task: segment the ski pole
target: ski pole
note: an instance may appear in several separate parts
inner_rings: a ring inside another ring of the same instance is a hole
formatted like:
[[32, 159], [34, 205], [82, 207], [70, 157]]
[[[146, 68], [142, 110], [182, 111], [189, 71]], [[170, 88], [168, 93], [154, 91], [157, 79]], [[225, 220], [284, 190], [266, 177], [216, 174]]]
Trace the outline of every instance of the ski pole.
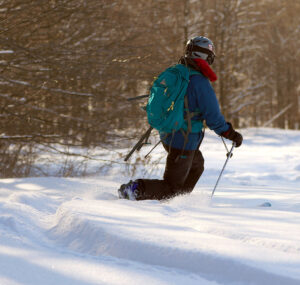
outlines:
[[149, 94], [145, 95], [142, 95], [134, 97], [128, 98], [127, 97], [127, 101], [132, 101], [144, 98], [149, 97]]
[[156, 144], [145, 156], [146, 159], [150, 154], [161, 142], [161, 141], [160, 139], [158, 143], [156, 143]]
[[[230, 152], [225, 142], [223, 137], [221, 135], [221, 138], [227, 152], [226, 156], [227, 155], [228, 156]], [[231, 153], [230, 157], [234, 156], [233, 155], [233, 153]]]
[[144, 133], [140, 139], [132, 149], [127, 155], [124, 160], [125, 161], [127, 161], [136, 150], [140, 150], [143, 145], [144, 140], [146, 140], [147, 141], [153, 128], [154, 127], [149, 127], [147, 131]]
[[235, 143], [233, 143], [231, 149], [229, 153], [227, 153], [227, 158], [222, 169], [217, 181], [211, 195], [211, 199], [212, 198], [219, 182], [222, 175], [229, 159], [231, 158], [233, 152], [234, 146], [235, 148]]

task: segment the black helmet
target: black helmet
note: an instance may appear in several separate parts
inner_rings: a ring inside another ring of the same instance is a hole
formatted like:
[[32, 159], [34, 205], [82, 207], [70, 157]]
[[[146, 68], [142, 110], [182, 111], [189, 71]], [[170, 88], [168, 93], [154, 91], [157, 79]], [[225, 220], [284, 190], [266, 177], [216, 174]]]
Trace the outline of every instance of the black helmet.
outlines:
[[200, 58], [206, 60], [210, 66], [213, 62], [215, 57], [215, 50], [213, 42], [209, 39], [205, 37], [201, 36], [198, 36], [193, 38], [188, 41], [186, 47], [185, 56], [191, 58]]

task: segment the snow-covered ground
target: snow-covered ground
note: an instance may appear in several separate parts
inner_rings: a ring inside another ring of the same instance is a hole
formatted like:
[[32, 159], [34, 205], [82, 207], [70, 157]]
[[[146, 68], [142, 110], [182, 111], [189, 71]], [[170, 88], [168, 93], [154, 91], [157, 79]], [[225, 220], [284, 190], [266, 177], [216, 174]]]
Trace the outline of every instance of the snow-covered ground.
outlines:
[[[95, 284], [215, 284], [238, 284], [285, 285], [300, 284], [300, 132], [269, 129], [242, 129], [245, 140], [243, 146], [235, 150], [212, 200], [209, 197], [226, 158], [224, 147], [220, 139], [209, 131], [201, 148], [206, 160], [206, 169], [192, 195], [178, 197], [166, 202], [117, 200], [116, 192], [120, 183], [127, 182], [120, 169], [116, 168], [102, 176], [87, 178], [46, 178], [0, 179], [0, 285]], [[272, 203], [270, 208], [261, 206], [266, 202]], [[159, 154], [163, 149], [157, 149], [154, 153]]]

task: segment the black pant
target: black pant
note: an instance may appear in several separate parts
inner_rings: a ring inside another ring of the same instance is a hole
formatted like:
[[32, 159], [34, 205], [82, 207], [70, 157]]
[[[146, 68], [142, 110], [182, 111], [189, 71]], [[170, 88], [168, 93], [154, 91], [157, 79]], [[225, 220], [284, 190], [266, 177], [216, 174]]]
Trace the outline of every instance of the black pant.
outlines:
[[143, 179], [138, 179], [138, 195], [137, 200], [153, 199], [158, 200], [170, 198], [179, 194], [191, 193], [204, 170], [204, 159], [201, 152], [198, 149], [193, 151], [189, 150], [181, 151], [183, 150], [174, 149], [164, 145], [165, 149], [168, 153], [163, 180]]

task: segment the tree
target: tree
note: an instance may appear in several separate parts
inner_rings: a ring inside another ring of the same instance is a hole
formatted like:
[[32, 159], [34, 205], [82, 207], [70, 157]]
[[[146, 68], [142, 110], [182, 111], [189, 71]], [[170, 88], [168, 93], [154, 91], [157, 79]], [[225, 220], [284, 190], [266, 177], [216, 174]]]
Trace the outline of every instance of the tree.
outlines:
[[[111, 149], [117, 146], [127, 146], [147, 128], [146, 115], [140, 108], [146, 101], [127, 102], [127, 98], [147, 93], [155, 76], [182, 56], [187, 39], [201, 34], [212, 39], [216, 46], [217, 58], [213, 67], [219, 79], [214, 86], [226, 119], [233, 122], [235, 127], [261, 126], [268, 122], [277, 127], [300, 128], [299, 92], [300, 88], [299, 19], [300, 3], [289, 0], [279, 1], [200, 0], [176, 0], [172, 1], [160, 0], [53, 0], [49, 1], [13, 0], [0, 2], [0, 111], [0, 149], [2, 156], [1, 169], [4, 176], [15, 175], [28, 175], [33, 172], [29, 165], [33, 163], [38, 151], [37, 145], [52, 149], [75, 147], [91, 148], [97, 146]], [[288, 111], [280, 112], [290, 105]]]

